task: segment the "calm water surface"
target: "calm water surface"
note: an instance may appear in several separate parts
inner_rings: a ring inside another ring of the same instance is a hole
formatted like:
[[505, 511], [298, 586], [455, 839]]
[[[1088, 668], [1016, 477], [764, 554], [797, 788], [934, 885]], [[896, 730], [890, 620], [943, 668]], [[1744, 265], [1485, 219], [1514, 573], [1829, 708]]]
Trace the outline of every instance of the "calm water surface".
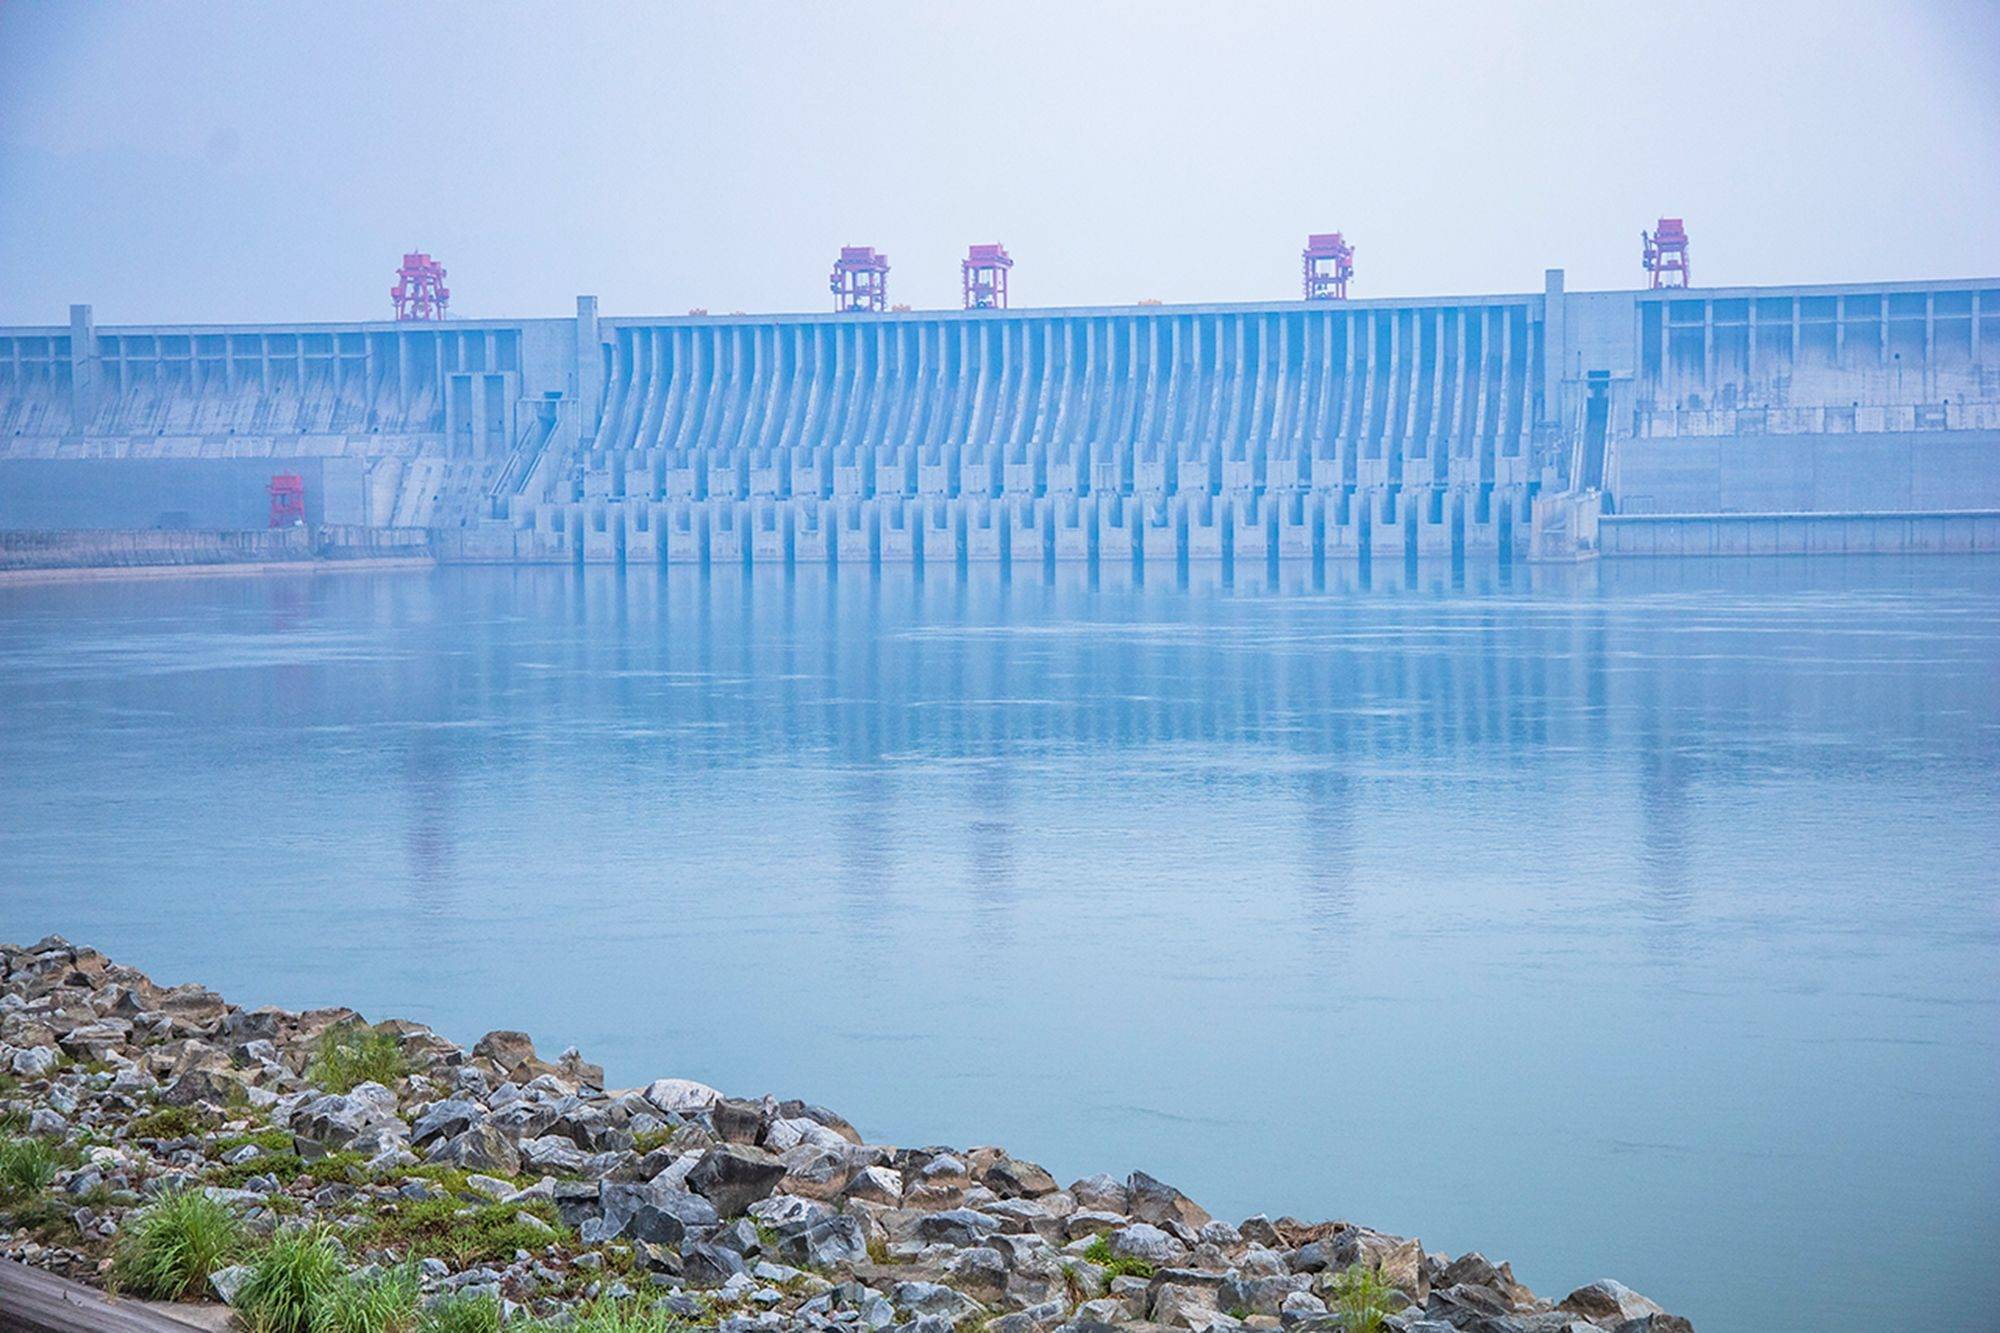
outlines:
[[575, 1042], [623, 1082], [668, 1073], [824, 1101], [890, 1142], [1003, 1143], [1069, 1177], [1144, 1166], [1232, 1218], [1257, 1210], [1349, 1218], [1506, 1258], [1543, 1293], [1614, 1274], [1716, 1332], [1951, 1327], [2000, 1303], [2000, 911], [2000, 564], [1941, 560], [1653, 565], [1518, 574], [1133, 577], [783, 573], [476, 570], [0, 588], [0, 939], [63, 932], [172, 981], [204, 980], [244, 1003], [332, 1004], [428, 1021], [457, 1039], [520, 1026], [553, 1052]]

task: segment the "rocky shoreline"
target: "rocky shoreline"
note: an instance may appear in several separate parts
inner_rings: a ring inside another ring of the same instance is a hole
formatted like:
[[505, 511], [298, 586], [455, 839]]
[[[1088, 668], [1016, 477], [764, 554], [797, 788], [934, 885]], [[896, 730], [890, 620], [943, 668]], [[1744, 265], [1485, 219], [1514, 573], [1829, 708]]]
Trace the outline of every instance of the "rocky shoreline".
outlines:
[[[253, 1329], [575, 1328], [868, 1333], [1092, 1333], [1101, 1328], [1383, 1330], [1410, 1333], [1687, 1333], [1690, 1323], [1610, 1280], [1543, 1300], [1477, 1252], [1453, 1257], [1346, 1221], [1217, 1220], [1178, 1190], [1144, 1173], [1059, 1184], [1043, 1168], [998, 1149], [868, 1145], [839, 1114], [799, 1100], [739, 1099], [676, 1077], [619, 1092], [573, 1048], [548, 1061], [524, 1033], [492, 1031], [467, 1051], [417, 1024], [369, 1023], [350, 1010], [239, 1009], [198, 984], [165, 987], [93, 950], [52, 938], [0, 952], [0, 1255], [96, 1285], [118, 1285], [151, 1212], [193, 1195], [226, 1209], [242, 1236], [198, 1272], [199, 1296], [236, 1305], [239, 1325]], [[305, 1234], [339, 1257], [343, 1280], [408, 1287], [409, 1312], [384, 1321], [284, 1325], [256, 1302], [273, 1239]]]

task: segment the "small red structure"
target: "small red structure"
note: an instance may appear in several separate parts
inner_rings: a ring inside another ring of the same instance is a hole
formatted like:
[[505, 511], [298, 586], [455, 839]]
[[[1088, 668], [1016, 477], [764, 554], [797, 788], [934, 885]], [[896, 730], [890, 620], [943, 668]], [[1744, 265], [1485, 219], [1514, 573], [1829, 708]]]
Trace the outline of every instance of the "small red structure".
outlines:
[[445, 269], [426, 252], [405, 253], [398, 275], [398, 283], [390, 290], [396, 319], [400, 321], [441, 321], [445, 319], [450, 292], [444, 285]]
[[1346, 299], [1348, 282], [1353, 276], [1355, 247], [1348, 244], [1340, 232], [1310, 235], [1302, 256], [1304, 298], [1308, 301]]
[[1663, 217], [1658, 220], [1656, 230], [1650, 233], [1642, 230], [1642, 264], [1649, 273], [1651, 289], [1690, 286], [1689, 239], [1682, 219]]
[[266, 488], [270, 497], [269, 528], [282, 528], [305, 524], [304, 490], [302, 479], [298, 474], [274, 474]]
[[830, 276], [835, 312], [882, 311], [887, 307], [886, 283], [889, 266], [888, 257], [867, 246], [843, 246]]
[[970, 245], [967, 258], [962, 263], [962, 286], [964, 309], [1005, 309], [1008, 305], [1008, 272], [1014, 264], [1001, 243]]

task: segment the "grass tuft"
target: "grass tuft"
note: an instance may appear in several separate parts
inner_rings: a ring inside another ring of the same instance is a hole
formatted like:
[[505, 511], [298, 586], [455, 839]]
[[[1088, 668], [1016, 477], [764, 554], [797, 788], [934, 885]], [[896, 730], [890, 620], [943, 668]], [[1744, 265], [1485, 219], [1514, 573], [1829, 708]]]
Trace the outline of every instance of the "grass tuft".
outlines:
[[1393, 1312], [1391, 1301], [1397, 1290], [1374, 1268], [1358, 1263], [1347, 1267], [1333, 1279], [1328, 1289], [1333, 1298], [1333, 1312], [1339, 1316], [1345, 1333], [1380, 1333], [1387, 1316]]
[[1111, 1280], [1123, 1276], [1128, 1276], [1149, 1279], [1154, 1276], [1155, 1268], [1151, 1263], [1137, 1258], [1113, 1256], [1107, 1235], [1099, 1234], [1083, 1252], [1083, 1258], [1104, 1270], [1107, 1292]]
[[229, 1208], [197, 1191], [175, 1191], [165, 1194], [126, 1223], [114, 1258], [113, 1279], [120, 1288], [149, 1299], [183, 1300], [204, 1295], [210, 1274], [227, 1265], [244, 1250], [243, 1226]]
[[315, 1322], [324, 1304], [346, 1277], [345, 1255], [337, 1240], [322, 1226], [281, 1232], [251, 1261], [251, 1272], [239, 1292], [235, 1308], [248, 1333], [316, 1333]]
[[439, 1303], [423, 1313], [418, 1333], [500, 1333], [502, 1326], [502, 1312], [498, 1301], [489, 1295], [475, 1297], [459, 1296]]
[[192, 1137], [205, 1132], [216, 1123], [212, 1117], [191, 1107], [161, 1106], [135, 1119], [128, 1125], [127, 1134], [131, 1139], [173, 1140]]
[[414, 1267], [402, 1266], [365, 1276], [349, 1275], [336, 1284], [321, 1302], [313, 1326], [313, 1333], [414, 1333], [419, 1327], [420, 1282]]
[[[510, 1261], [517, 1249], [536, 1253], [571, 1236], [551, 1203], [540, 1200], [528, 1203], [467, 1206], [452, 1198], [404, 1201], [380, 1213], [364, 1230], [365, 1243], [374, 1246], [403, 1246], [409, 1259], [436, 1257], [460, 1269], [479, 1263]], [[524, 1213], [548, 1226], [520, 1219]]]
[[64, 1163], [60, 1151], [42, 1139], [0, 1137], [0, 1201], [19, 1200], [38, 1194], [49, 1186]]
[[307, 1080], [333, 1093], [344, 1094], [363, 1083], [373, 1082], [392, 1087], [410, 1071], [396, 1036], [356, 1024], [346, 1024], [328, 1030], [320, 1038], [306, 1072]]

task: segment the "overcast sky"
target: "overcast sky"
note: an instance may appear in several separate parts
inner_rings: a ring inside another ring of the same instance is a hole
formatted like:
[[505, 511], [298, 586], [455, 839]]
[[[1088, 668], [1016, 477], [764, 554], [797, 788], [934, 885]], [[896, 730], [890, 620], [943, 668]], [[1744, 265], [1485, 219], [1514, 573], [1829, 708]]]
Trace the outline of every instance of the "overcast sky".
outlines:
[[381, 318], [399, 255], [425, 247], [448, 264], [454, 312], [471, 317], [566, 314], [578, 292], [598, 293], [608, 314], [823, 309], [829, 260], [841, 243], [872, 243], [892, 256], [891, 299], [921, 307], [957, 304], [957, 264], [967, 242], [1000, 240], [1016, 256], [1015, 304], [1274, 299], [1295, 296], [1305, 233], [1340, 228], [1359, 246], [1356, 296], [1532, 290], [1558, 265], [1574, 289], [1635, 285], [1640, 231], [1662, 213], [1686, 216], [1701, 284], [1987, 276], [2000, 271], [2000, 2], [1447, 4], [1114, 3], [696, 4], [118, 3], [0, 0], [0, 323], [57, 323], [71, 301], [92, 301], [101, 322]]

